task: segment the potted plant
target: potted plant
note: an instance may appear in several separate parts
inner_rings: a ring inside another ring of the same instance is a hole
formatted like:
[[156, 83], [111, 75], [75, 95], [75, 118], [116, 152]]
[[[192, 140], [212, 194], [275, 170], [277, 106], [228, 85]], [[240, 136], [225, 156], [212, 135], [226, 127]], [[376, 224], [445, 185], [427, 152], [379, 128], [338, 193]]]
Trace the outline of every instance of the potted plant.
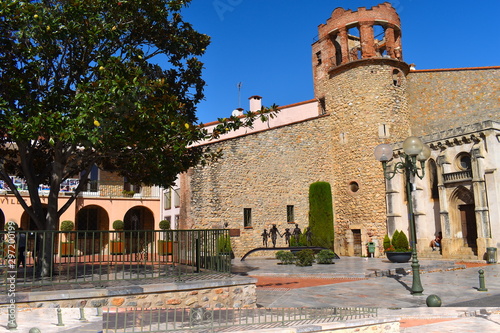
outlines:
[[232, 253], [232, 249], [230, 237], [231, 236], [228, 235], [224, 236], [220, 236], [217, 241], [217, 245], [216, 248], [218, 253], [224, 255], [229, 255]]
[[230, 237], [229, 235], [218, 236], [220, 237], [217, 240], [216, 247], [218, 258], [217, 262], [218, 262], [219, 267], [223, 269], [226, 267], [228, 267], [231, 259], [234, 258], [234, 254], [232, 250], [231, 242]]
[[121, 238], [121, 232], [119, 231], [123, 231], [124, 227], [124, 222], [121, 220], [115, 220], [112, 225], [113, 229], [117, 231], [116, 235], [116, 239], [112, 240], [111, 241], [111, 249], [110, 253], [113, 254], [123, 254], [124, 252], [124, 243], [122, 239]]
[[73, 230], [74, 230], [75, 225], [73, 221], [67, 220], [65, 220], [61, 222], [60, 229], [63, 233], [65, 237], [65, 241], [61, 242], [61, 256], [64, 257], [74, 256], [75, 254], [75, 244], [73, 240], [72, 242], [69, 232]]
[[388, 242], [389, 237], [387, 234], [384, 239], [384, 249], [387, 257], [391, 262], [398, 263], [403, 263], [407, 262], [411, 259], [412, 253], [406, 234], [402, 231], [398, 231], [396, 230], [393, 235], [392, 239]]
[[133, 197], [135, 193], [135, 191], [129, 190], [131, 191], [127, 190], [123, 190], [122, 193], [123, 196], [126, 197]]
[[173, 253], [173, 242], [170, 238], [169, 240], [168, 234], [165, 230], [170, 230], [171, 225], [170, 221], [166, 220], [162, 220], [159, 224], [159, 228], [164, 231], [163, 234], [163, 239], [159, 240], [158, 241], [158, 254], [161, 255], [168, 255]]

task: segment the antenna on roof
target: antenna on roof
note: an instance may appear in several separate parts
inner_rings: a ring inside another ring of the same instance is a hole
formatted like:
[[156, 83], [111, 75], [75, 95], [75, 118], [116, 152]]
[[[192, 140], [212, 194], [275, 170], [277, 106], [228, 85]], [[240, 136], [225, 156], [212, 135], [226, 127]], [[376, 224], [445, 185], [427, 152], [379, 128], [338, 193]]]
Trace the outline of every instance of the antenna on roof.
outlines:
[[237, 83], [238, 93], [238, 108], [241, 108], [241, 92], [242, 82], [238, 82], [240, 83]]

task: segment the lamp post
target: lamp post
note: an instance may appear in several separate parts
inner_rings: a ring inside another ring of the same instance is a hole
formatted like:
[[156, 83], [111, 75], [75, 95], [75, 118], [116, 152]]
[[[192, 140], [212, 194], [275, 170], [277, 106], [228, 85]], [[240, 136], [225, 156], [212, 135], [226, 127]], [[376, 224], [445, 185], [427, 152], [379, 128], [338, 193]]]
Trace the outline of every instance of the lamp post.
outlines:
[[[388, 180], [392, 179], [397, 173], [405, 173], [406, 185], [407, 205], [411, 236], [412, 258], [412, 266], [413, 278], [411, 292], [414, 295], [422, 295], [423, 289], [420, 279], [420, 266], [418, 261], [416, 245], [417, 243], [415, 223], [412, 200], [412, 189], [413, 191], [412, 177], [418, 176], [421, 180], [425, 174], [424, 170], [425, 162], [429, 157], [431, 152], [429, 147], [422, 142], [418, 137], [410, 136], [403, 143], [403, 153], [399, 161], [394, 164], [392, 169], [387, 164], [393, 157], [393, 150], [391, 146], [387, 144], [381, 144], [376, 147], [374, 153], [377, 160], [381, 162], [384, 172], [384, 177]], [[420, 168], [419, 168], [416, 161], [420, 162]]]

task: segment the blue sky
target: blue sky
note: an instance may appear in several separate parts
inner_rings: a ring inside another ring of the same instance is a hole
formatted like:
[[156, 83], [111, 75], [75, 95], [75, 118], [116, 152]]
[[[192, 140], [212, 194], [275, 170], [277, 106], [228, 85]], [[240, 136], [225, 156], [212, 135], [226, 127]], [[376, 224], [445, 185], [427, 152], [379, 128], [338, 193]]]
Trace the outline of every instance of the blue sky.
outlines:
[[[236, 107], [248, 108], [248, 96], [259, 95], [263, 97], [263, 105], [285, 105], [313, 99], [311, 56], [311, 45], [317, 35], [317, 25], [326, 22], [335, 8], [340, 7], [354, 10], [360, 7], [371, 7], [384, 1], [360, 0], [194, 0], [184, 12], [184, 18], [200, 32], [211, 36], [212, 41], [202, 59], [205, 64], [204, 77], [207, 83], [205, 90], [205, 101], [199, 104], [197, 114], [200, 122], [205, 123], [229, 116]], [[467, 1], [463, 0], [388, 0], [398, 12], [402, 21], [403, 55], [406, 62], [415, 64], [417, 69], [451, 68], [494, 66], [500, 66], [500, 0]], [[242, 83], [240, 96], [236, 85]]]

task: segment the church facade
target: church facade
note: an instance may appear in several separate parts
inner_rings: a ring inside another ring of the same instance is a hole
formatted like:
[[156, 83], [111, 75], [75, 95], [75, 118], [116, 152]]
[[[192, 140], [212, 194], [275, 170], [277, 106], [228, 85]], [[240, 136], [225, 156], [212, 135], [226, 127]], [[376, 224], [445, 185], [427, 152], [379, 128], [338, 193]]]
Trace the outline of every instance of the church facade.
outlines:
[[[425, 177], [415, 181], [412, 201], [415, 213], [418, 252], [424, 254], [431, 251], [429, 243], [440, 231], [443, 235], [442, 258], [482, 259], [487, 247], [498, 247], [500, 243], [500, 107], [500, 67], [427, 70], [416, 70], [404, 61], [400, 18], [389, 2], [367, 9], [362, 7], [355, 11], [336, 8], [324, 24], [319, 25], [319, 38], [312, 46], [312, 64], [314, 83], [314, 100], [282, 107], [277, 119], [250, 129], [244, 129], [214, 141], [200, 144], [223, 152], [223, 157], [210, 165], [197, 167], [180, 176], [180, 209], [179, 228], [231, 228], [233, 249], [238, 257], [262, 244], [261, 234], [275, 223], [281, 232], [298, 224], [303, 230], [308, 224], [308, 192], [310, 183], [324, 181], [331, 183], [334, 208], [335, 252], [341, 255], [359, 256], [367, 254], [366, 243], [377, 243], [376, 255], [382, 255], [382, 237], [401, 229], [408, 235], [408, 219], [404, 176], [398, 175], [389, 181], [385, 179], [381, 164], [373, 157], [373, 150], [379, 143], [390, 143], [395, 150], [393, 164], [398, 160], [402, 141], [410, 135], [419, 136], [431, 149], [431, 156], [424, 166]], [[251, 104], [261, 100], [259, 96], [252, 96]]]

